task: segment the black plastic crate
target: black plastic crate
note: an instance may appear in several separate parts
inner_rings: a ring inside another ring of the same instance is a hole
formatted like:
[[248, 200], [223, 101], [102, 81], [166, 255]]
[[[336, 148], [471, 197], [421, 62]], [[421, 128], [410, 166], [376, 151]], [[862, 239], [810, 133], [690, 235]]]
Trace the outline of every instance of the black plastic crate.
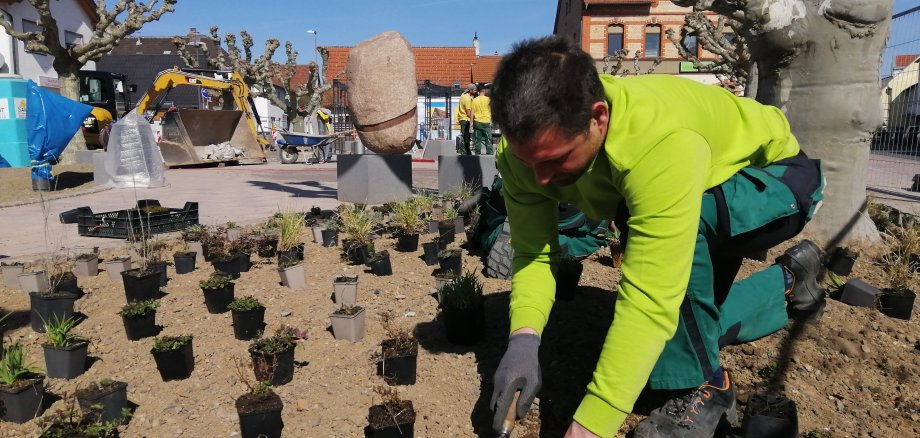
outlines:
[[148, 235], [177, 231], [199, 223], [198, 202], [186, 202], [184, 208], [178, 209], [167, 208], [163, 211], [151, 213], [144, 210], [161, 206], [158, 200], [139, 200], [136, 208], [102, 213], [93, 213], [90, 207], [82, 207], [59, 214], [62, 223], [76, 223], [78, 227], [78, 235], [85, 236], [124, 239], [135, 239]]

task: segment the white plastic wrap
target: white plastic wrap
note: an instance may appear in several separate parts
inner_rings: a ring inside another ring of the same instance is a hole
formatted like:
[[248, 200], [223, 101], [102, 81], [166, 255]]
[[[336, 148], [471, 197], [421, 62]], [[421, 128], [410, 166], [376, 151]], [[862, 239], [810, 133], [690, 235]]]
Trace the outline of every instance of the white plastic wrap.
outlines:
[[105, 168], [111, 179], [108, 185], [116, 187], [161, 187], [166, 185], [164, 160], [155, 139], [152, 127], [145, 119], [134, 111], [131, 111], [114, 124], [112, 128], [105, 158]]

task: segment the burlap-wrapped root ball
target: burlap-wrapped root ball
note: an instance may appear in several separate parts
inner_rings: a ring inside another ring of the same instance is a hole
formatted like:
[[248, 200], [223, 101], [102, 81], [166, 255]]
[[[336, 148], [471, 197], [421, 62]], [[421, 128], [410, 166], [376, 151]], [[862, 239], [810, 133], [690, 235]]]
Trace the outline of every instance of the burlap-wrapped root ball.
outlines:
[[347, 64], [348, 82], [348, 99], [352, 120], [365, 147], [379, 154], [401, 154], [411, 149], [415, 141], [417, 129], [417, 91], [414, 56], [409, 42], [397, 32], [389, 31], [375, 36], [358, 44], [350, 52]]

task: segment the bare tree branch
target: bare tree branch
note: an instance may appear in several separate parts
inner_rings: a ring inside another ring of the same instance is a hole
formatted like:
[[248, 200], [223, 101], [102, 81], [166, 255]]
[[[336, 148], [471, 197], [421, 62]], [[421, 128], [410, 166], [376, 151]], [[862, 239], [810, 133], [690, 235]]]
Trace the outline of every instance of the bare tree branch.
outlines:
[[[751, 58], [741, 23], [723, 16], [719, 17], [714, 24], [702, 11], [693, 11], [685, 17], [685, 25], [681, 28], [679, 36], [672, 28], [666, 31], [667, 37], [678, 50], [682, 57], [693, 63], [694, 67], [700, 71], [714, 74], [724, 86], [732, 87], [737, 86], [743, 86], [747, 83], [751, 67]], [[699, 44], [706, 50], [718, 56], [714, 61], [703, 61], [684, 44], [686, 37], [691, 34], [696, 36]], [[731, 32], [726, 32], [727, 28], [731, 28]]]
[[[624, 49], [620, 49], [613, 54], [605, 56], [603, 60], [603, 64], [602, 73], [624, 77], [633, 74], [639, 75], [644, 73], [641, 72], [640, 60], [642, 52], [640, 50], [636, 50], [632, 59], [633, 63], [633, 70], [631, 71], [622, 65], [629, 56], [629, 51]], [[653, 63], [645, 74], [651, 74], [663, 60], [659, 56], [652, 60]], [[610, 62], [616, 62], [612, 66]]]
[[[188, 68], [199, 68], [199, 63], [197, 59], [191, 55], [187, 48], [189, 40], [178, 36], [175, 36], [172, 41], [175, 46], [177, 50], [177, 53], [181, 58]], [[205, 46], [203, 43], [201, 46]]]

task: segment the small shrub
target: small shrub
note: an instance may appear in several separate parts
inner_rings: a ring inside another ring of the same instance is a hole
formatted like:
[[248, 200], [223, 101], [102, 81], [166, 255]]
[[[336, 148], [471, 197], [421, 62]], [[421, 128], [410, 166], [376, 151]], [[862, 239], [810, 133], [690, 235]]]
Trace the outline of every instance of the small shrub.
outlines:
[[446, 250], [441, 250], [438, 254], [438, 258], [441, 259], [445, 259], [461, 255], [461, 251], [458, 249], [444, 249]]
[[203, 236], [207, 233], [206, 228], [202, 225], [196, 224], [185, 228], [181, 232], [181, 236], [182, 240], [188, 242], [192, 241], [196, 241], [200, 242], [204, 240]]
[[261, 338], [256, 340], [251, 344], [250, 349], [264, 354], [272, 354], [294, 348], [295, 344], [295, 341], [292, 328], [283, 326], [277, 330], [273, 336], [266, 338]]
[[361, 306], [344, 304], [332, 313], [338, 315], [351, 316], [356, 314], [363, 309]]
[[341, 231], [345, 233], [349, 239], [354, 241], [359, 244], [369, 244], [372, 240], [375, 227], [379, 224], [376, 216], [366, 210], [358, 204], [354, 204], [356, 205], [343, 207], [338, 214]]
[[440, 306], [445, 309], [460, 310], [470, 309], [475, 307], [481, 305], [483, 293], [483, 285], [473, 272], [467, 272], [444, 285], [440, 291]]
[[250, 311], [255, 309], [265, 307], [257, 299], [251, 296], [243, 296], [235, 299], [228, 305], [228, 309], [239, 312], [243, 312]]
[[219, 271], [215, 271], [207, 280], [203, 280], [199, 282], [200, 288], [205, 290], [212, 289], [221, 289], [225, 287], [232, 282], [232, 277], [229, 275]]
[[118, 312], [119, 315], [126, 318], [134, 318], [146, 316], [156, 310], [159, 306], [159, 301], [151, 299], [152, 300], [148, 300], [130, 303], [122, 307], [121, 311]]
[[172, 336], [156, 337], [153, 346], [153, 353], [177, 350], [192, 342], [194, 336], [190, 335], [184, 335], [180, 336]]

